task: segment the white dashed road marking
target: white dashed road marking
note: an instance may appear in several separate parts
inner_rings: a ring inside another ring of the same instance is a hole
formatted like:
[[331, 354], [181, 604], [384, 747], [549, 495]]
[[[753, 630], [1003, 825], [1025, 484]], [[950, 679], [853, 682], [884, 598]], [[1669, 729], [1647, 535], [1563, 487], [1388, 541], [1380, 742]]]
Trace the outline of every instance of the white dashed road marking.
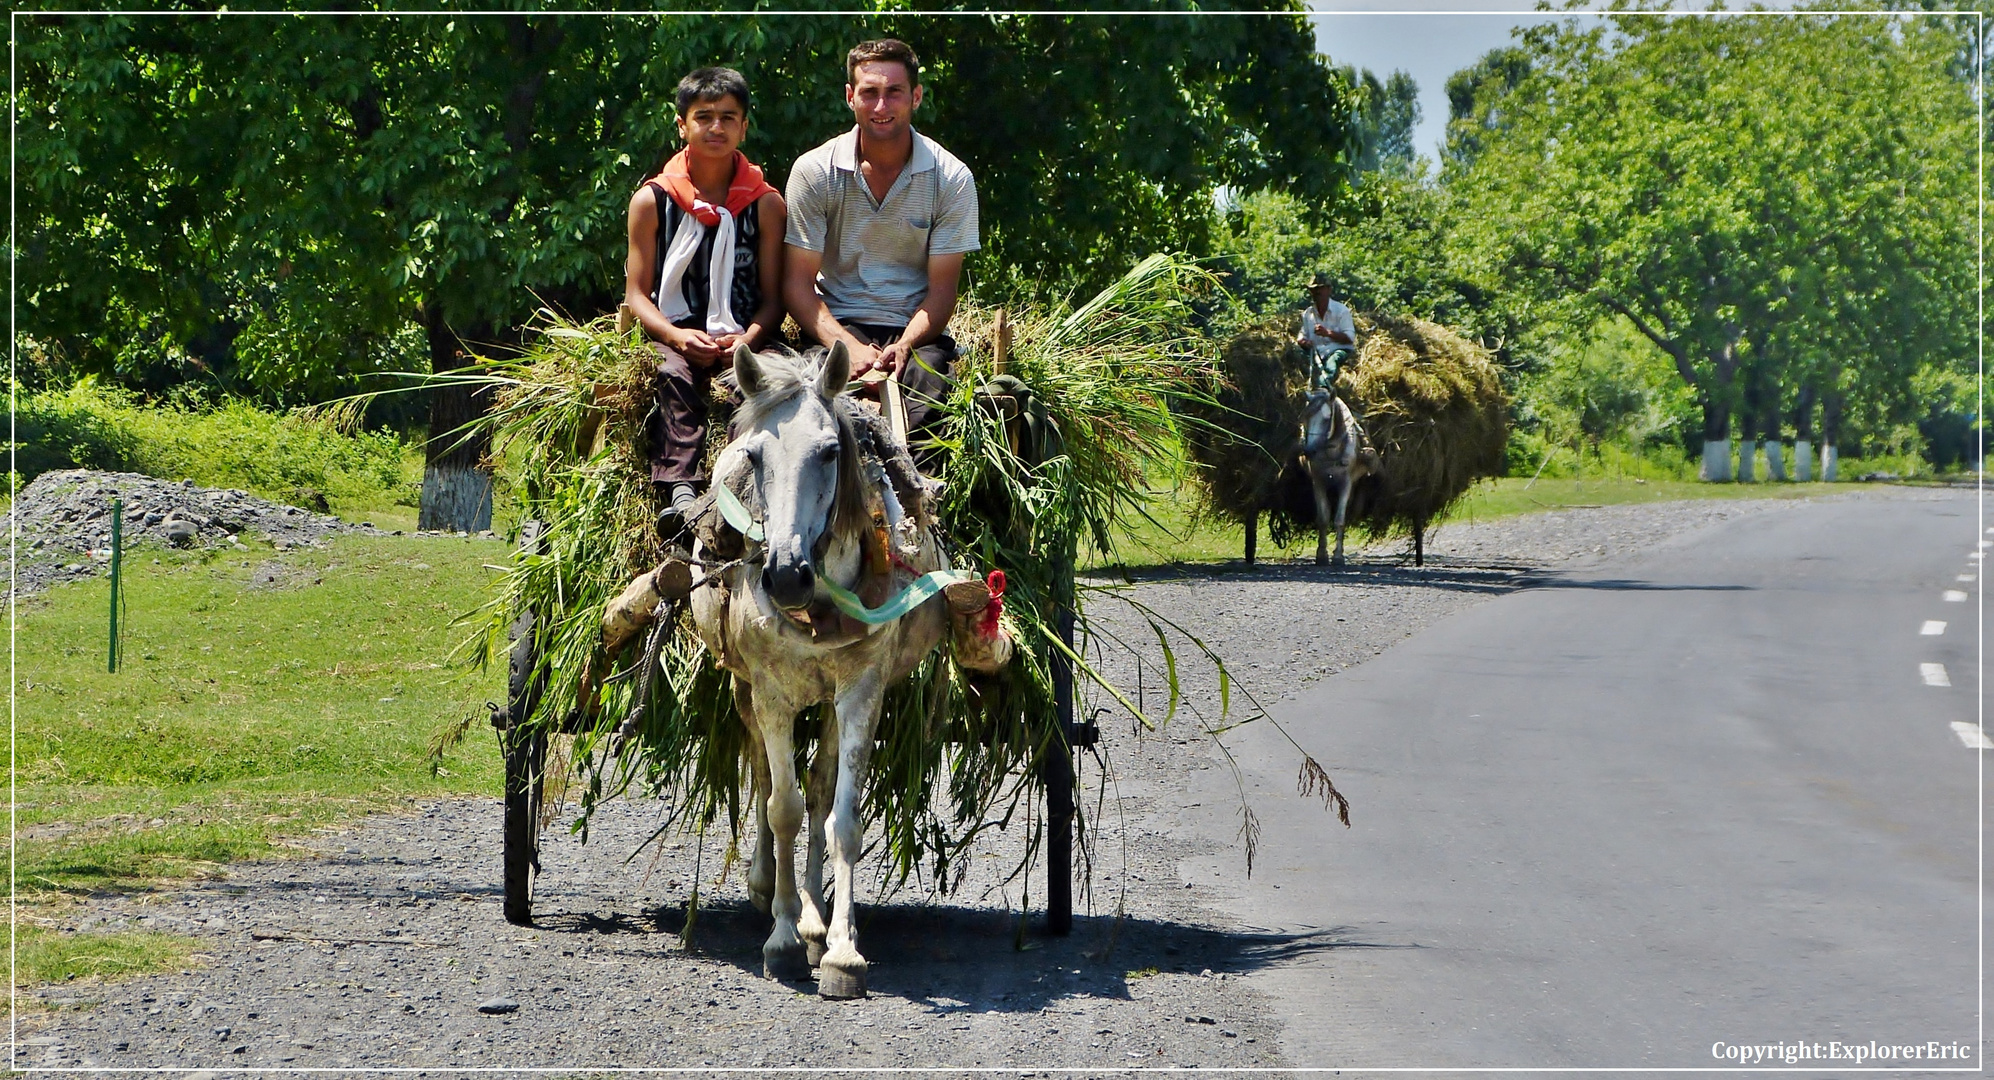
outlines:
[[1946, 621], [1928, 620], [1922, 624], [1920, 634], [1924, 636], [1937, 636], [1943, 634], [1947, 625]]
[[1957, 576], [1956, 580], [1960, 582], [1972, 582], [1976, 580], [1976, 575], [1969, 573], [1967, 574], [1962, 574]]
[[1920, 664], [1920, 672], [1924, 683], [1929, 686], [1940, 687], [1950, 687], [1949, 678], [1943, 664], [1926, 662]]
[[1943, 600], [1947, 602], [1965, 602], [1967, 599], [1967, 593], [1959, 590], [1946, 590], [1943, 594]]
[[1967, 748], [1979, 750], [1994, 749], [1994, 740], [1990, 740], [1978, 725], [1962, 721], [1955, 721], [1950, 725], [1958, 737]]

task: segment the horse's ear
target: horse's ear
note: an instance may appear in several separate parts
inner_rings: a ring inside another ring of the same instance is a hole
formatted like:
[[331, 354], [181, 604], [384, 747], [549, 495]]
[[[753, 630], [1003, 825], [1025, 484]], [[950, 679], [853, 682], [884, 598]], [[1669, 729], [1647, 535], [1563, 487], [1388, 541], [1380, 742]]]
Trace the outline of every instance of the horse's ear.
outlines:
[[744, 396], [753, 397], [762, 390], [764, 379], [756, 355], [745, 343], [741, 342], [736, 345], [733, 357], [733, 367], [736, 374], [737, 385]]
[[849, 349], [841, 339], [832, 345], [820, 375], [819, 393], [827, 399], [832, 399], [843, 393], [850, 379], [851, 363]]

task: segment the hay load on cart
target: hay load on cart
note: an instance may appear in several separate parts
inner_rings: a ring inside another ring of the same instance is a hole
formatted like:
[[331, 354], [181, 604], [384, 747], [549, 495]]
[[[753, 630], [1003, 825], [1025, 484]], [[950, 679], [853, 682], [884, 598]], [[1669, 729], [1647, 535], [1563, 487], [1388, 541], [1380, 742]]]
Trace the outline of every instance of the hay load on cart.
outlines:
[[[1087, 608], [1098, 592], [1077, 585], [1073, 572], [1083, 541], [1111, 551], [1118, 526], [1143, 509], [1145, 464], [1176, 452], [1181, 438], [1171, 406], [1212, 383], [1213, 363], [1189, 334], [1185, 299], [1209, 282], [1189, 261], [1156, 255], [1087, 303], [1004, 315], [966, 307], [951, 323], [962, 349], [945, 437], [949, 451], [935, 517], [959, 569], [1006, 575], [1001, 618], [1017, 656], [995, 675], [966, 672], [937, 650], [885, 698], [863, 802], [891, 875], [903, 883], [916, 873], [945, 892], [961, 879], [967, 850], [985, 829], [1023, 820], [1036, 827], [1023, 859], [1048, 866], [1048, 919], [1057, 933], [1071, 920], [1074, 752], [1094, 739], [1093, 725], [1074, 723], [1076, 691], [1095, 695], [1151, 724], [1133, 703], [1086, 664]], [[554, 809], [539, 802], [548, 776], [569, 770], [574, 828], [584, 834], [593, 808], [626, 791], [663, 797], [658, 835], [725, 828], [738, 838], [747, 819], [744, 729], [735, 716], [732, 682], [690, 630], [683, 607], [660, 606], [657, 624], [605, 649], [604, 610], [636, 577], [655, 572], [667, 558], [642, 443], [655, 355], [640, 333], [618, 333], [610, 317], [582, 324], [549, 315], [526, 353], [489, 362], [480, 377], [498, 385], [497, 403], [486, 423], [534, 528], [477, 618], [476, 659], [508, 658], [513, 694], [495, 717], [507, 755], [507, 913], [518, 922], [528, 919], [535, 836]], [[1319, 764], [1304, 759], [1316, 791], [1333, 793]], [[560, 762], [548, 754], [549, 737], [573, 737]], [[798, 730], [811, 732], [818, 717], [806, 711]]]
[[[1365, 479], [1353, 493], [1348, 522], [1371, 540], [1403, 535], [1412, 539], [1415, 559], [1422, 562], [1425, 532], [1480, 478], [1501, 474], [1508, 402], [1489, 352], [1445, 326], [1412, 317], [1367, 311], [1356, 316], [1358, 356], [1340, 372], [1335, 391], [1354, 410], [1382, 464], [1382, 474]], [[1266, 514], [1271, 538], [1279, 547], [1316, 528], [1316, 506], [1299, 452], [1308, 381], [1308, 358], [1293, 337], [1292, 320], [1284, 317], [1251, 325], [1228, 341], [1219, 355], [1220, 382], [1189, 405], [1196, 423], [1186, 425], [1190, 455], [1201, 467], [1201, 494], [1206, 513], [1245, 526], [1247, 559], [1253, 559], [1259, 519]]]

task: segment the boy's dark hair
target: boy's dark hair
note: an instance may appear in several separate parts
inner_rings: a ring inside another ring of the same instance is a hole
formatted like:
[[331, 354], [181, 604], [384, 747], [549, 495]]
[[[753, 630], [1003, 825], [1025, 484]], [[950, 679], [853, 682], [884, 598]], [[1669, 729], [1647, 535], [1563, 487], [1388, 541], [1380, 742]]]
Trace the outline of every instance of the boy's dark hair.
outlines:
[[911, 47], [897, 39], [885, 38], [863, 42], [851, 49], [847, 57], [847, 83], [853, 85], [856, 81], [856, 72], [859, 65], [870, 62], [896, 62], [902, 64], [908, 74], [910, 86], [920, 86], [920, 62]]
[[744, 112], [750, 109], [748, 85], [743, 75], [735, 69], [724, 67], [706, 67], [691, 72], [682, 79], [676, 89], [676, 109], [679, 116], [684, 117], [691, 106], [697, 102], [716, 101], [731, 94], [739, 101]]

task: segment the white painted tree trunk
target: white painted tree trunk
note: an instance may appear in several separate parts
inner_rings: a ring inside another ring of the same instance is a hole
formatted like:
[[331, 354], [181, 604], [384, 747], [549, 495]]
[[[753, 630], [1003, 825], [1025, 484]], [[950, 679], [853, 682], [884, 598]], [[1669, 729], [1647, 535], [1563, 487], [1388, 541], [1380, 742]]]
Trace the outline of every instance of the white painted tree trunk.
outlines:
[[1767, 471], [1768, 479], [1775, 482], [1785, 482], [1787, 478], [1783, 457], [1783, 445], [1777, 441], [1766, 441], [1764, 445], [1767, 461]]
[[1796, 440], [1794, 454], [1795, 474], [1794, 479], [1798, 482], [1810, 482], [1811, 478], [1813, 447], [1810, 440]]
[[1727, 482], [1731, 480], [1730, 440], [1726, 439], [1704, 441], [1703, 456], [1698, 478], [1707, 482]]
[[1757, 444], [1755, 440], [1740, 439], [1738, 445], [1737, 481], [1741, 483], [1755, 482], [1755, 463]]
[[1828, 483], [1836, 482], [1838, 478], [1838, 455], [1836, 445], [1829, 443], [1821, 447], [1821, 481]]
[[431, 463], [425, 470], [418, 527], [424, 529], [445, 529], [476, 533], [490, 528], [493, 508], [490, 476], [477, 469]]

